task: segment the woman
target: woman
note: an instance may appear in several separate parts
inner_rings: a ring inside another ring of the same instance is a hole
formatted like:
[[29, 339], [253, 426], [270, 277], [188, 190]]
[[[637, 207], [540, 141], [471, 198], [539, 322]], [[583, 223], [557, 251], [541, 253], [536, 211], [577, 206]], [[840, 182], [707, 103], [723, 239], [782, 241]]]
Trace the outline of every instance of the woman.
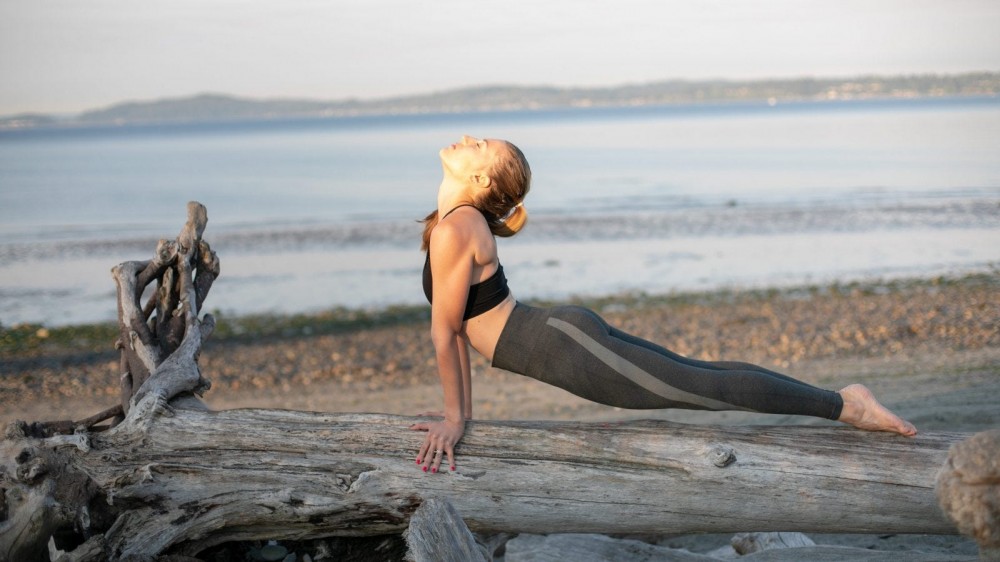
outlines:
[[446, 454], [450, 468], [455, 471], [454, 448], [463, 435], [465, 421], [471, 418], [471, 382], [468, 349], [469, 344], [498, 367], [552, 384], [595, 402], [626, 408], [674, 408], [751, 411], [769, 413], [810, 415], [837, 420], [864, 429], [896, 432], [908, 436], [916, 435], [916, 428], [879, 404], [865, 386], [853, 384], [837, 392], [820, 389], [761, 367], [743, 363], [698, 361], [680, 356], [664, 348], [609, 327], [600, 317], [585, 308], [569, 306], [541, 309], [519, 304], [509, 290], [497, 254], [495, 236], [512, 236], [526, 223], [527, 213], [522, 204], [530, 186], [530, 169], [520, 149], [505, 141], [467, 137], [439, 151], [444, 175], [438, 191], [437, 209], [426, 217], [422, 248], [427, 251], [424, 273], [424, 290], [432, 305], [431, 333], [444, 394], [443, 420], [416, 424], [410, 428], [428, 432], [415, 461], [426, 471], [437, 472]]

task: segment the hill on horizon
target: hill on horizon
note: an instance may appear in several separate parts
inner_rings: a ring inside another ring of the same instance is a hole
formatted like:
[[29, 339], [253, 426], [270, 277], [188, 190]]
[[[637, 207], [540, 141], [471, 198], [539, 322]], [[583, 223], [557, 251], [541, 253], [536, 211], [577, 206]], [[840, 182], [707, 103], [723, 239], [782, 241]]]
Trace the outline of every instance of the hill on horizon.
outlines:
[[291, 99], [258, 100], [223, 94], [200, 94], [186, 97], [118, 103], [106, 108], [86, 111], [69, 118], [38, 114], [24, 114], [0, 118], [0, 130], [46, 127], [63, 127], [285, 119], [290, 118], [327, 118], [375, 115], [510, 111], [575, 107], [604, 107], [747, 101], [837, 100], [931, 96], [1000, 95], [1000, 71], [948, 75], [863, 76], [850, 78], [800, 78], [740, 81], [722, 80], [673, 80], [634, 85], [590, 88], [496, 85], [482, 86], [374, 100], [349, 99], [334, 101]]

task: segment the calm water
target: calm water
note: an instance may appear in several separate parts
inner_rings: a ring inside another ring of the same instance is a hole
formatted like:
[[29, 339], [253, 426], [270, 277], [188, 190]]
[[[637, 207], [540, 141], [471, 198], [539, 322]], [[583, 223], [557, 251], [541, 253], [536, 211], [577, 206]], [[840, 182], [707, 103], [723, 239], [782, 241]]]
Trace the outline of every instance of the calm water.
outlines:
[[416, 220], [433, 208], [440, 169], [436, 151], [462, 134], [508, 138], [525, 150], [535, 175], [527, 205], [533, 221], [520, 236], [502, 243], [502, 258], [518, 297], [560, 298], [576, 294], [763, 286], [994, 270], [1000, 259], [1000, 97], [814, 104], [733, 105], [367, 118], [315, 121], [10, 132], [0, 132], [0, 324], [30, 321], [56, 325], [114, 318], [115, 304], [108, 269], [120, 261], [149, 258], [157, 237], [173, 237], [184, 221], [185, 202], [194, 199], [207, 204], [210, 220], [206, 236], [222, 258], [223, 272], [207, 306], [234, 313], [314, 310], [333, 306], [374, 307], [421, 302]]

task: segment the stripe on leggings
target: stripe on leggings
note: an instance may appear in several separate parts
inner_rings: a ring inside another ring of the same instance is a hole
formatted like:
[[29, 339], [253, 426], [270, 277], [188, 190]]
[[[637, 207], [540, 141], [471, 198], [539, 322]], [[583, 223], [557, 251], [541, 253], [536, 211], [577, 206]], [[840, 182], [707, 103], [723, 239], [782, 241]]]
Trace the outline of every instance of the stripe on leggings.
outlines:
[[754, 410], [701, 396], [673, 387], [650, 374], [630, 361], [610, 350], [570, 323], [556, 318], [549, 318], [546, 323], [564, 333], [574, 340], [586, 350], [615, 371], [636, 384], [655, 394], [672, 401], [698, 405], [714, 410], [731, 410], [754, 411]]

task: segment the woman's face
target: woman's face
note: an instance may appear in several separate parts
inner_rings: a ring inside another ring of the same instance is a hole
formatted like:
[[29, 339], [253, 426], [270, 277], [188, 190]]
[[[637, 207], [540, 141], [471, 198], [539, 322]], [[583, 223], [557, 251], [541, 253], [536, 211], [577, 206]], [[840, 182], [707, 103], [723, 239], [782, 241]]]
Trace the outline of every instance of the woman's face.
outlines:
[[480, 139], [468, 136], [462, 136], [458, 142], [441, 149], [439, 154], [444, 168], [457, 177], [466, 178], [477, 175], [488, 175], [497, 159], [506, 155], [507, 149], [505, 141], [495, 139]]

